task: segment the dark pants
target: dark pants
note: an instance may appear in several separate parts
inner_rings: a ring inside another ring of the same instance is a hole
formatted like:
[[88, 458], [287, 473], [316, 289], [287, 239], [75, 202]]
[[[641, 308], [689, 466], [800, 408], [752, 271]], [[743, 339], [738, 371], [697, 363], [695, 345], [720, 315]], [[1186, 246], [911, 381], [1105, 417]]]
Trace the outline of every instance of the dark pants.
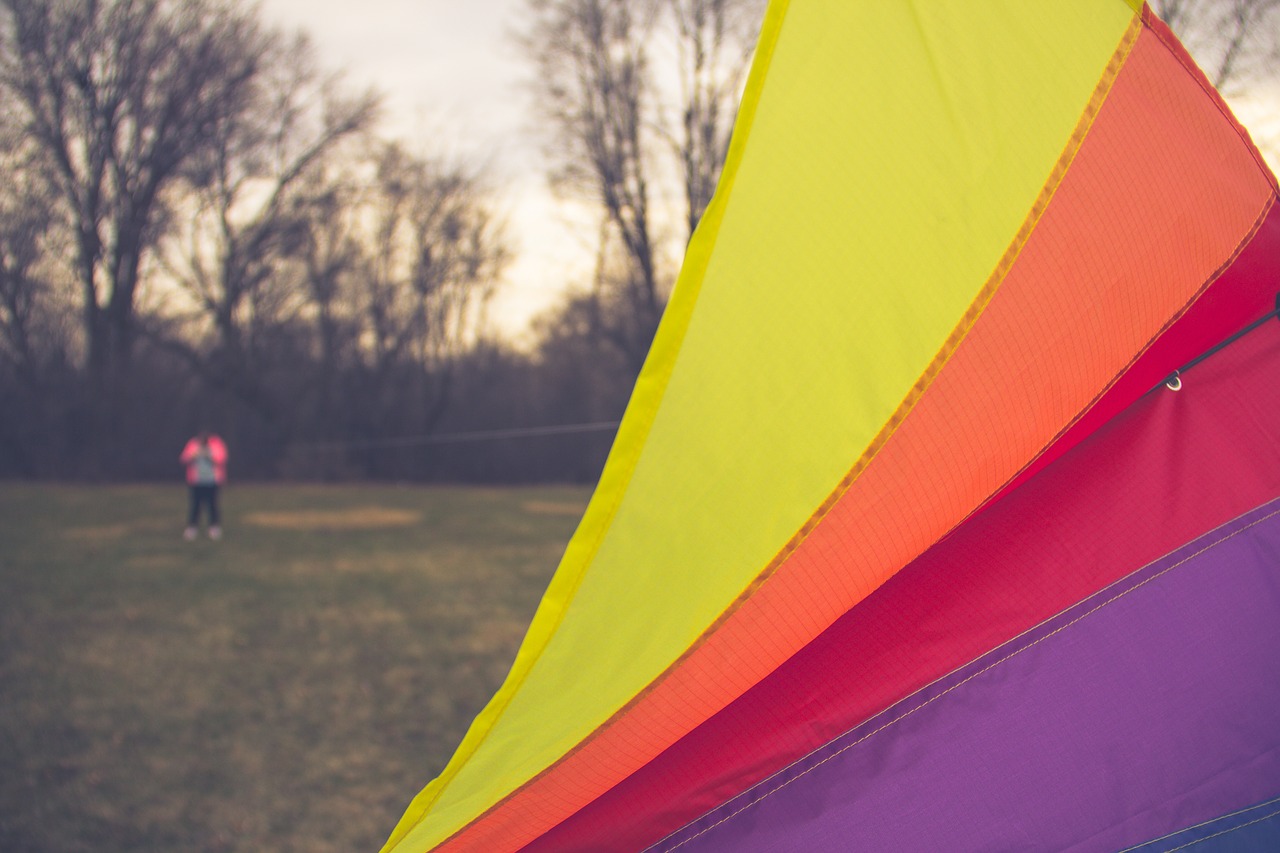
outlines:
[[202, 506], [207, 507], [210, 527], [219, 526], [220, 522], [218, 503], [218, 484], [198, 484], [190, 486], [190, 502], [188, 520], [188, 525], [194, 527], [198, 525]]

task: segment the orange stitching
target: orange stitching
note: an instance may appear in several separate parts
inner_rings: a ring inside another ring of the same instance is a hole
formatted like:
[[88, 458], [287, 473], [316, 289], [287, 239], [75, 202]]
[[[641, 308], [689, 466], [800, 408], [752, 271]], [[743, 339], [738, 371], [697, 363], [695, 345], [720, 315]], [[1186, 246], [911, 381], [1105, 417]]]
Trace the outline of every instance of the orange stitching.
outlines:
[[1223, 274], [1231, 268], [1261, 229], [1277, 200], [1277, 196], [1273, 194], [1265, 199], [1261, 210], [1248, 231], [1225, 261], [1209, 276], [1199, 288], [1140, 349], [1128, 363], [1112, 377], [1105, 387], [1100, 391], [1051, 439], [1017, 472], [1006, 480], [1004, 484], [956, 525], [954, 529], [1004, 494], [1005, 489], [1015, 482], [1076, 425], [1115, 385], [1164, 334], [1169, 331]]

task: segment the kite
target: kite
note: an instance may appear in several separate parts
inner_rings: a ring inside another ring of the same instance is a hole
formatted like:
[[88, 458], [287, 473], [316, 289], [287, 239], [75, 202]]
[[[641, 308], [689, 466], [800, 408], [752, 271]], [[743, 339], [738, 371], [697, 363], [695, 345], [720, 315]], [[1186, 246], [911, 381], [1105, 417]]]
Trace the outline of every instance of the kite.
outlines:
[[852, 3], [847, 0], [773, 0], [768, 9], [723, 176], [693, 241], [600, 481], [502, 688], [477, 718], [445, 771], [411, 802], [385, 851], [1124, 849], [1280, 849], [1280, 322], [1275, 317], [1280, 261], [1278, 184], [1246, 133], [1167, 27], [1144, 4], [1119, 0]]

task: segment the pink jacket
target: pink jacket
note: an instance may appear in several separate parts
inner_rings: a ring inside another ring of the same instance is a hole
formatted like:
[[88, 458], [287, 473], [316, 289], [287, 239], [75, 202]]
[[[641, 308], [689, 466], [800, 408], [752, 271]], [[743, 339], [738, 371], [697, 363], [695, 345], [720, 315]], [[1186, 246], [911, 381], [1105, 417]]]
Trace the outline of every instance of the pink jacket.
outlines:
[[[221, 438], [211, 433], [208, 437], [208, 454], [213, 466], [215, 483], [221, 484], [225, 481], [226, 473], [227, 449]], [[186, 477], [188, 484], [194, 485], [199, 482], [198, 472], [199, 466], [197, 461], [202, 449], [200, 439], [196, 436], [187, 442], [180, 456], [180, 462], [186, 466]]]

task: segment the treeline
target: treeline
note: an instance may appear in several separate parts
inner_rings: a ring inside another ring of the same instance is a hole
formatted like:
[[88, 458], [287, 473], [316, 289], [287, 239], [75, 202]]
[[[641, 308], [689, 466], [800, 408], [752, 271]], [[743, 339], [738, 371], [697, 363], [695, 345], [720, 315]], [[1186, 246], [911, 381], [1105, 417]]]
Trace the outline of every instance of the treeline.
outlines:
[[[380, 100], [325, 69], [305, 37], [268, 28], [247, 0], [0, 0], [0, 477], [113, 480], [173, 478], [178, 447], [197, 428], [215, 428], [228, 440], [236, 477], [480, 481], [592, 480], [598, 473], [620, 418], [670, 292], [682, 252], [715, 191], [765, 0], [527, 0], [519, 42], [531, 70], [530, 126], [541, 128], [549, 184], [593, 214], [589, 230], [595, 264], [588, 280], [566, 281], [563, 301], [534, 324], [530, 344], [517, 348], [494, 334], [487, 310], [514, 256], [500, 219], [501, 193], [478, 170], [430, 154], [430, 139], [407, 145], [380, 136]], [[1195, 47], [1220, 86], [1273, 78], [1278, 0], [1200, 0], [1156, 5]], [[583, 432], [557, 433], [546, 428], [584, 424]]]
[[[64, 362], [47, 364], [33, 385], [6, 374], [0, 382], [0, 425], [0, 476], [84, 480], [175, 480], [179, 475], [176, 458], [184, 438], [207, 426], [216, 429], [232, 447], [232, 474], [239, 479], [438, 481], [486, 483], [592, 481], [599, 473], [630, 390], [621, 363], [601, 364], [595, 360], [611, 353], [587, 338], [557, 340], [530, 354], [493, 341], [469, 347], [452, 363], [448, 376], [426, 376], [407, 364], [379, 379], [361, 359], [340, 360], [330, 369], [312, 357], [315, 331], [299, 328], [296, 335], [272, 342], [272, 372], [260, 378], [255, 398], [247, 399], [236, 390], [201, 382], [185, 359], [146, 340], [140, 343], [130, 396], [121, 398], [115, 427], [128, 433], [113, 446], [88, 432], [94, 400], [80, 370]], [[455, 385], [455, 393], [431, 385], [436, 382]], [[451, 403], [440, 408], [442, 393]]]
[[[380, 138], [378, 93], [353, 91], [321, 65], [304, 35], [271, 30], [248, 3], [225, 0], [0, 0], [0, 477], [142, 479], [174, 477], [174, 454], [187, 435], [205, 426], [225, 435], [238, 477], [511, 481], [592, 479], [598, 472], [620, 415], [657, 324], [679, 254], [719, 175], [760, 0], [531, 0], [524, 46], [538, 85], [536, 119], [546, 128], [550, 180], [598, 211], [595, 273], [590, 281], [567, 282], [563, 304], [536, 323], [533, 348], [516, 349], [493, 334], [487, 310], [513, 254], [496, 212], [502, 200], [477, 172]], [[655, 211], [662, 183], [684, 183], [687, 226], [670, 228]], [[657, 50], [682, 76], [678, 95], [659, 87], [649, 56]], [[589, 431], [547, 435], [545, 426], [596, 423]], [[508, 438], [462, 441], [457, 435], [496, 431]]]

